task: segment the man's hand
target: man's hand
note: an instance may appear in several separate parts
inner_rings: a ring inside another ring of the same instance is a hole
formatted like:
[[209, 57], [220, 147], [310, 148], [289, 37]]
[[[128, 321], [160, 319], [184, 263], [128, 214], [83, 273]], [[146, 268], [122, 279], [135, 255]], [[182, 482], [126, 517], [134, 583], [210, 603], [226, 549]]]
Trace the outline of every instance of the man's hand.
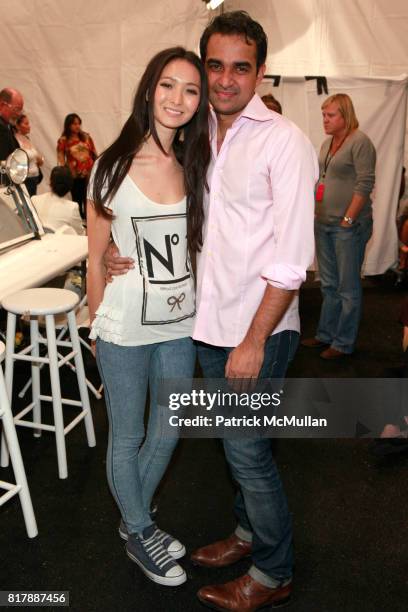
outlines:
[[257, 342], [250, 338], [246, 337], [230, 354], [225, 369], [225, 377], [228, 379], [257, 379], [261, 369], [264, 359], [264, 344], [260, 342]]
[[104, 258], [104, 263], [106, 267], [106, 282], [111, 283], [116, 275], [121, 275], [126, 274], [129, 270], [134, 268], [134, 261], [132, 258], [124, 257], [120, 257], [119, 251], [117, 247], [114, 243], [110, 243], [105, 253]]

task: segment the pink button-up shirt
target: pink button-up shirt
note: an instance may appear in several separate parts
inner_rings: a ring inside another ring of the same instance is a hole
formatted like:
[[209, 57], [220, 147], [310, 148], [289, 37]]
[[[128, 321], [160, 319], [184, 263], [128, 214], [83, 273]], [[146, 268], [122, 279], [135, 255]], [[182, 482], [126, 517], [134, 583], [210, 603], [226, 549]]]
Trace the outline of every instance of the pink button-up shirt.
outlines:
[[[204, 245], [197, 261], [197, 313], [193, 337], [208, 344], [228, 347], [237, 346], [243, 339], [262, 299], [267, 283], [282, 289], [297, 290], [306, 278], [306, 270], [313, 260], [314, 250], [314, 186], [318, 176], [318, 166], [315, 152], [309, 140], [291, 121], [266, 108], [256, 93], [242, 113], [228, 130], [221, 148], [217, 154], [217, 123], [214, 113], [211, 122], [211, 139], [212, 157], [208, 173], [210, 192], [205, 199]], [[299, 330], [298, 297], [296, 296], [273, 333], [289, 330]]]

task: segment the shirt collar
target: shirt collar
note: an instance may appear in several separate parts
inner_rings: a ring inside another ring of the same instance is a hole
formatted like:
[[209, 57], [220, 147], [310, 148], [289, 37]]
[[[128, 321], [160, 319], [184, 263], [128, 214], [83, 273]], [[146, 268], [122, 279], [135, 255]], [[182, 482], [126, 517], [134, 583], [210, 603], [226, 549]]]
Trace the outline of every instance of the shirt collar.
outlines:
[[[256, 92], [247, 105], [239, 116], [235, 120], [231, 127], [238, 125], [242, 120], [243, 118], [261, 122], [266, 121], [270, 121], [274, 119], [274, 115], [273, 111], [269, 110], [262, 101], [259, 95]], [[212, 119], [213, 129], [216, 127], [217, 122], [216, 115], [212, 107], [210, 107], [210, 115]]]
[[248, 118], [252, 120], [259, 121], [271, 121], [274, 117], [273, 112], [268, 109], [259, 96], [256, 92], [243, 111], [238, 119], [242, 117]]

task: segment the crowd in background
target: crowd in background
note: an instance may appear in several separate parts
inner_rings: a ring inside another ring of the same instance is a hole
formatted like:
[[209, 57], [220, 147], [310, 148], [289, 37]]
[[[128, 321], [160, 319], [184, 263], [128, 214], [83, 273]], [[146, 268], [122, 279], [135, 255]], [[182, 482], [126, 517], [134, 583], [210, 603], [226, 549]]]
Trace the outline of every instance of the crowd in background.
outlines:
[[[92, 137], [82, 129], [82, 122], [77, 113], [70, 113], [65, 118], [62, 133], [58, 140], [56, 149], [58, 165], [51, 170], [51, 192], [48, 192], [48, 197], [53, 193], [55, 206], [60, 210], [57, 214], [55, 209], [51, 214], [51, 199], [49, 205], [43, 208], [42, 222], [46, 225], [51, 220], [55, 224], [57, 217], [65, 218], [67, 222], [74, 216], [73, 222], [68, 223], [78, 232], [83, 233], [83, 227], [78, 225], [75, 207], [79, 208], [79, 215], [85, 222], [86, 214], [86, 196], [87, 184], [97, 153]], [[43, 175], [42, 168], [45, 161], [44, 157], [30, 137], [31, 128], [30, 119], [23, 111], [24, 107], [24, 100], [22, 94], [13, 88], [6, 88], [0, 91], [0, 158], [5, 161], [12, 151], [19, 147], [27, 153], [28, 161], [28, 173], [25, 184], [30, 197], [36, 197], [38, 185], [43, 181]], [[64, 198], [69, 192], [71, 196], [70, 205], [67, 199], [62, 200], [67, 204], [66, 211], [62, 214], [61, 202], [54, 198]], [[59, 166], [65, 169], [63, 173], [56, 171]], [[70, 185], [67, 189], [61, 185]], [[34, 200], [37, 206], [40, 201]]]

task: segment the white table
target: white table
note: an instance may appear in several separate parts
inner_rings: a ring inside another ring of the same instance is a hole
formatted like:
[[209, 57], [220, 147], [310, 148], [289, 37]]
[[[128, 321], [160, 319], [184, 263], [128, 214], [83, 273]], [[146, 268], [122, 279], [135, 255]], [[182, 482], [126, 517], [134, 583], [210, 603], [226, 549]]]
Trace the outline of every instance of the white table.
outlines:
[[86, 236], [56, 233], [44, 235], [40, 240], [32, 240], [5, 253], [0, 255], [0, 301], [6, 296], [23, 289], [41, 286], [48, 281], [70, 269], [74, 265], [86, 259], [88, 252], [88, 241]]

